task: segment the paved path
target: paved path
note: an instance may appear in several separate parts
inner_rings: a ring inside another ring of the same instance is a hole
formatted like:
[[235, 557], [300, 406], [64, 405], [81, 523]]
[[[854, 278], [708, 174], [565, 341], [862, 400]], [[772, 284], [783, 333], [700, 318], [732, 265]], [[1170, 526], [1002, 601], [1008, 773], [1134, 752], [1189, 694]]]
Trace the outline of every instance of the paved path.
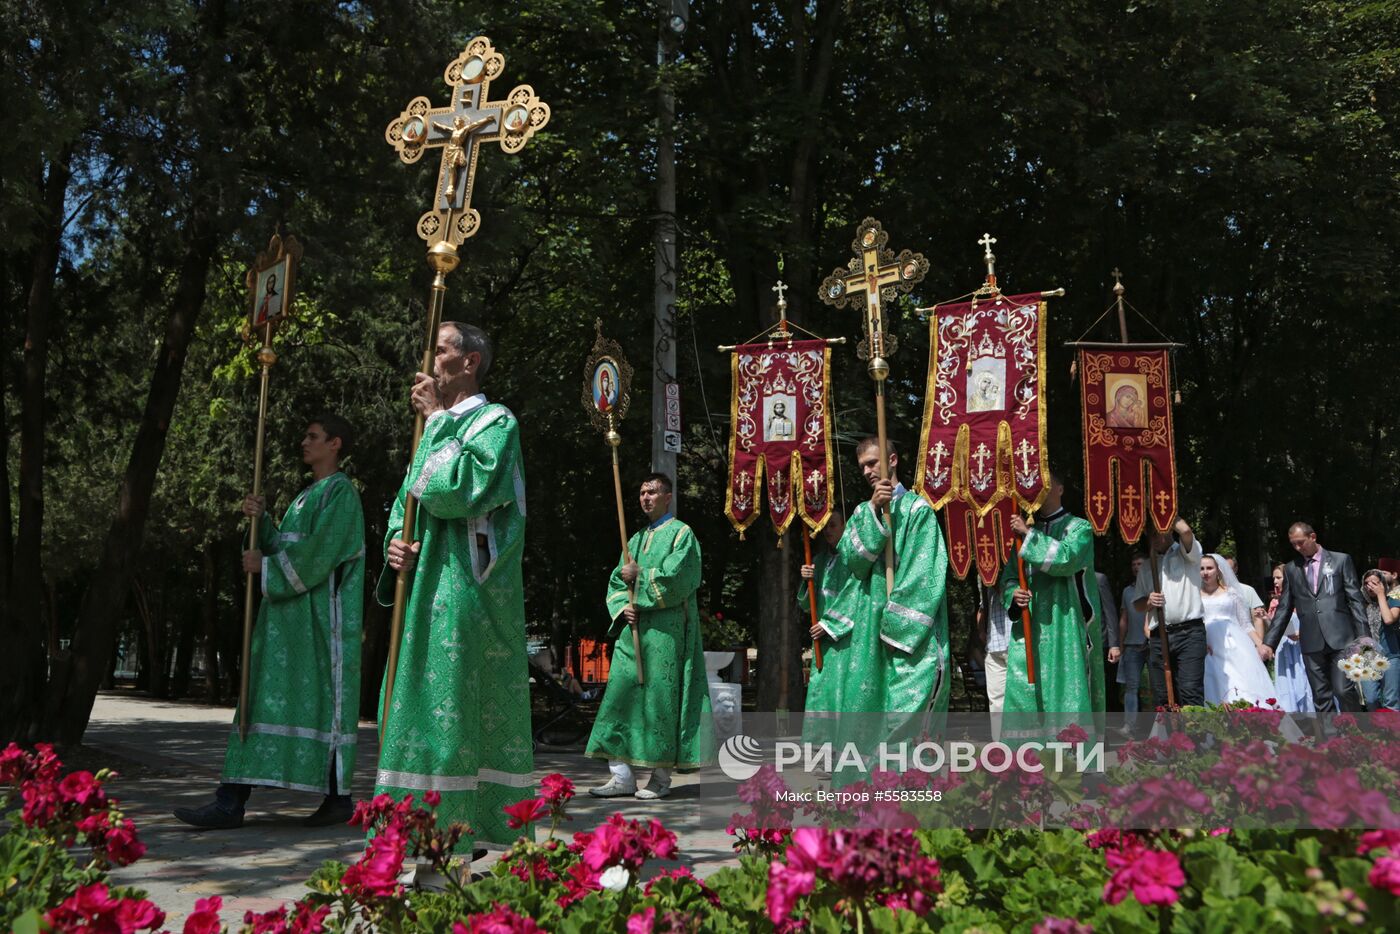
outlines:
[[[222, 895], [225, 921], [236, 927], [246, 910], [265, 911], [301, 896], [306, 878], [326, 859], [354, 860], [361, 850], [362, 836], [351, 826], [303, 829], [298, 820], [320, 803], [315, 796], [272, 789], [257, 789], [250, 801], [244, 826], [238, 830], [198, 832], [173, 819], [172, 808], [208, 802], [217, 784], [231, 718], [231, 708], [152, 700], [123, 693], [99, 695], [85, 739], [84, 765], [92, 769], [107, 763], [124, 771], [109, 787], [137, 826], [149, 852], [140, 862], [112, 874], [119, 883], [141, 886], [168, 915], [167, 927], [178, 930], [199, 897]], [[702, 876], [735, 862], [722, 822], [699, 806], [703, 778], [677, 775], [672, 796], [659, 802], [590, 798], [583, 790], [607, 777], [602, 763], [582, 756], [582, 746], [566, 749], [541, 749], [536, 755], [536, 778], [559, 771], [573, 779], [580, 792], [569, 807], [573, 818], [566, 833], [593, 828], [615, 810], [630, 818], [656, 817], [677, 833], [683, 862]], [[378, 749], [374, 724], [362, 721], [354, 792], [357, 798], [370, 793]]]

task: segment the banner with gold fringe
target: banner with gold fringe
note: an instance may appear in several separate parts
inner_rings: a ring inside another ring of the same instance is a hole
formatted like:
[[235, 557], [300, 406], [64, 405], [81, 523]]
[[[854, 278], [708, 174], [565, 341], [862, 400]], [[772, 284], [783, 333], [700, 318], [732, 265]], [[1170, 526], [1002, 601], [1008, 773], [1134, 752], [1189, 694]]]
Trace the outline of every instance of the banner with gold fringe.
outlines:
[[821, 529], [829, 518], [833, 495], [830, 396], [830, 351], [826, 341], [817, 339], [746, 344], [734, 348], [731, 361], [733, 384], [726, 515], [741, 535], [758, 519], [761, 492], [766, 491], [770, 519], [778, 536], [784, 533], [798, 514], [813, 533]]
[[994, 295], [980, 300], [937, 306], [930, 320], [930, 350], [923, 421], [915, 489], [945, 513], [953, 568], [962, 578], [975, 562], [984, 581], [991, 581], [1010, 555], [1013, 539], [1008, 525], [1013, 508], [1037, 509], [1047, 493], [1048, 471], [1045, 455], [1045, 301], [1039, 292], [1015, 296]]
[[1139, 541], [1149, 514], [1157, 531], [1169, 531], [1178, 508], [1171, 409], [1169, 351], [1165, 349], [1135, 349], [1131, 344], [1118, 348], [1098, 350], [1081, 349], [1077, 368], [1080, 375], [1084, 447], [1086, 513], [1096, 533], [1105, 534], [1116, 511], [1120, 536], [1129, 544]]

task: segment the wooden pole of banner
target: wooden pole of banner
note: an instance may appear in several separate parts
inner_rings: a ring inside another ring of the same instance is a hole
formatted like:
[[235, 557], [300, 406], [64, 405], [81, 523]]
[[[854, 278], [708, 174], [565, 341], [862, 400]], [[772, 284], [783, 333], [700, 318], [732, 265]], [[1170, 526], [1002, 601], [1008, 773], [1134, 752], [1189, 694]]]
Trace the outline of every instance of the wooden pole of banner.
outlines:
[[[270, 370], [278, 358], [272, 347], [272, 323], [269, 319], [263, 326], [263, 345], [256, 357], [261, 368], [252, 496], [261, 496], [265, 437], [269, 391]], [[249, 725], [251, 654], [251, 641], [256, 616], [255, 597], [257, 592], [256, 575], [247, 572], [245, 587], [245, 609], [242, 635], [238, 726], [241, 741], [246, 741]], [[258, 549], [259, 516], [250, 518], [248, 550]]]
[[[1169, 645], [1163, 608], [1156, 608], [1157, 628], [1161, 643], [1161, 649], [1168, 707], [1174, 707], [1176, 703], [1174, 689], [1174, 681], [1169, 652]], [[1151, 572], [1153, 581], [1154, 592], [1161, 593], [1161, 577], [1159, 556], [1154, 548], [1149, 547]]]
[[[1163, 608], [1155, 608], [1158, 635], [1161, 641], [1161, 651], [1168, 706], [1175, 706], [1174, 681], [1169, 651], [1169, 644]], [[1120, 332], [1120, 344], [1128, 344], [1130, 340], [1126, 320], [1125, 304], [1123, 299], [1125, 288], [1122, 283], [1122, 274], [1120, 269], [1116, 267], [1111, 274], [1116, 281], [1113, 289]], [[1148, 550], [1154, 593], [1161, 593], [1161, 572], [1159, 555], [1150, 540]], [[1144, 529], [1144, 535], [1150, 534]], [[1137, 543], [1141, 544], [1141, 536]], [[1154, 608], [1148, 608], [1151, 613]]]
[[[632, 562], [628, 543], [619, 465], [618, 448], [621, 442], [621, 436], [611, 427], [605, 438], [611, 450], [612, 467], [617, 514], [624, 565]], [[636, 681], [639, 686], [645, 684], [643, 661], [643, 655], [638, 623], [634, 620], [628, 621], [633, 643], [636, 666]], [[635, 583], [628, 583], [629, 608], [635, 613], [636, 606], [635, 593]]]
[[[1025, 650], [1027, 673], [1027, 684], [1036, 684], [1036, 670], [1032, 629], [1031, 609], [1028, 602], [1021, 610], [1021, 617]], [[1016, 548], [1016, 559], [1019, 587], [1029, 593], [1028, 581], [1025, 565], [1021, 552], [1023, 542], [1018, 542]]]
[[[810, 622], [814, 629], [818, 623], [817, 596], [818, 592], [815, 575], [808, 583]], [[804, 548], [804, 564], [812, 566], [812, 559], [811, 538], [809, 529], [803, 523], [802, 528]], [[820, 636], [813, 635], [814, 664], [817, 670], [821, 672], [823, 665], [823, 657]]]

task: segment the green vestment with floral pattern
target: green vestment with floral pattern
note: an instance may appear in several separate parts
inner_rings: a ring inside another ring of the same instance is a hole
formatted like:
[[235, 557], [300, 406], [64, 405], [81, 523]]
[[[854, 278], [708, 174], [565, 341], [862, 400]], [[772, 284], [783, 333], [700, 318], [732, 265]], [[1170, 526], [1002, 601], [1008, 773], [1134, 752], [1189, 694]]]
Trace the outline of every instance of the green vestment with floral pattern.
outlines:
[[622, 559], [611, 576], [605, 603], [613, 622], [608, 636], [615, 638], [605, 692], [586, 749], [586, 755], [640, 766], [694, 770], [715, 761], [714, 729], [703, 655], [696, 593], [701, 581], [701, 550], [691, 527], [675, 518], [665, 517], [653, 526], [635, 533], [628, 548], [640, 571], [635, 588], [645, 684], [637, 685], [634, 643], [622, 612], [628, 605], [628, 589], [621, 576]]
[[1024, 633], [1019, 610], [1012, 603], [1013, 594], [1020, 584], [1015, 559], [1003, 566], [998, 588], [1011, 620], [1008, 645], [1003, 735], [1048, 736], [1075, 722], [1092, 735], [1096, 732], [1094, 713], [1105, 711], [1103, 648], [1100, 641], [1098, 585], [1093, 570], [1093, 530], [1087, 521], [1063, 510], [1038, 520], [1020, 545], [1032, 599], [1030, 603], [1036, 684], [1028, 684]]
[[[476, 396], [428, 419], [422, 439], [391, 512], [384, 548], [401, 533], [405, 495], [412, 494], [418, 501], [414, 531], [421, 544], [406, 612], [391, 708], [383, 731], [376, 790], [400, 798], [432, 790], [440, 793], [439, 823], [463, 822], [472, 829], [457, 846], [463, 852], [475, 842], [511, 844], [520, 834], [507, 827], [503, 807], [534, 795], [533, 758], [521, 562], [526, 508], [518, 423], [508, 408]], [[386, 566], [377, 591], [381, 603], [391, 605], [396, 574]]]
[[349, 794], [356, 753], [363, 609], [364, 525], [359, 493], [344, 473], [338, 472], [314, 483], [297, 496], [278, 525], [265, 515], [259, 525], [258, 545], [264, 556], [260, 578], [263, 596], [251, 640], [248, 736], [242, 741], [236, 728], [229, 737], [222, 778], [224, 782], [278, 787], [327, 794], [333, 768], [338, 793]]

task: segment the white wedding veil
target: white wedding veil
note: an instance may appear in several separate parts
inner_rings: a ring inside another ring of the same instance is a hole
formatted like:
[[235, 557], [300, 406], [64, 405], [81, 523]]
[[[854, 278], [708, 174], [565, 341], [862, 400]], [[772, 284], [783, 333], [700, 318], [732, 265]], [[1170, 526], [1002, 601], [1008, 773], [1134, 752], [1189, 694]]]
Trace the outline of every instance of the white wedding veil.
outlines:
[[1245, 601], [1243, 588], [1228, 560], [1218, 553], [1211, 553], [1207, 555], [1215, 561], [1223, 585], [1232, 599], [1236, 623], [1246, 630], [1252, 630], [1253, 626], [1251, 613]]

